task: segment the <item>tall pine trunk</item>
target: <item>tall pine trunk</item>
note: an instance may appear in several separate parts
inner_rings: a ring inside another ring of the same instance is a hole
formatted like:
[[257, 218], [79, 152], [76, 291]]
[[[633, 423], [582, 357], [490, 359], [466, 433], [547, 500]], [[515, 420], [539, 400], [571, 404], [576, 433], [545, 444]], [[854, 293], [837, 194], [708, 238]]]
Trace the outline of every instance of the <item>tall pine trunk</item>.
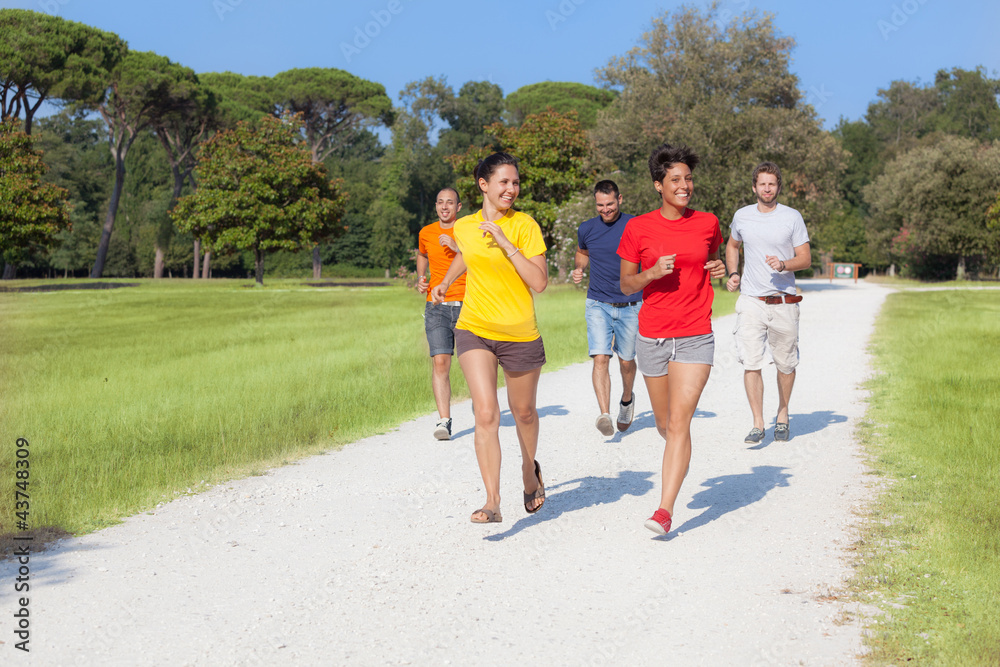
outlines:
[[313, 269], [313, 279], [321, 279], [322, 269], [320, 250], [319, 246], [315, 246], [312, 253]]
[[167, 208], [168, 214], [162, 222], [156, 238], [155, 245], [154, 278], [158, 279], [163, 277], [165, 251], [169, 245], [173, 230], [173, 224], [168, 212], [176, 205], [182, 191], [185, 176], [176, 164], [172, 164], [171, 168], [174, 179], [173, 189], [170, 201]]
[[202, 279], [208, 279], [210, 276], [210, 271], [211, 251], [207, 250], [204, 255], [203, 265], [202, 270]]
[[89, 278], [101, 278], [106, 260], [117, 211], [123, 189], [125, 174], [124, 156], [125, 151], [117, 151], [115, 157], [115, 183], [102, 230], [97, 255]]
[[262, 286], [263, 284], [264, 258], [264, 253], [259, 247], [254, 249], [255, 261], [255, 278], [257, 285]]
[[195, 238], [193, 244], [193, 248], [194, 260], [192, 276], [193, 279], [199, 279], [199, 263], [201, 255], [200, 245], [200, 239]]

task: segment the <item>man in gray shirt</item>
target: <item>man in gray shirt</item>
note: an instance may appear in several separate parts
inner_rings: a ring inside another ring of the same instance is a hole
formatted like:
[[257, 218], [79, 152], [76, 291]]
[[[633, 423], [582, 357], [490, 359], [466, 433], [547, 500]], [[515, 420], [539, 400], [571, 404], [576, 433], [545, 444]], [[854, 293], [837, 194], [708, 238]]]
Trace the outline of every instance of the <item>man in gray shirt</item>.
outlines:
[[[796, 295], [794, 272], [812, 266], [808, 234], [801, 213], [776, 201], [781, 187], [780, 169], [772, 162], [762, 162], [752, 172], [752, 188], [758, 203], [741, 208], [735, 213], [726, 247], [727, 290], [742, 292], [736, 304], [737, 322], [734, 330], [739, 358], [744, 367], [744, 383], [753, 418], [753, 427], [744, 440], [749, 444], [758, 444], [764, 439], [763, 398], [764, 389], [762, 371], [766, 344], [769, 348], [777, 370], [778, 408], [774, 431], [775, 441], [789, 440], [788, 406], [799, 358], [798, 341], [799, 302], [803, 297]], [[744, 246], [744, 268], [742, 277], [737, 271], [741, 244]]]

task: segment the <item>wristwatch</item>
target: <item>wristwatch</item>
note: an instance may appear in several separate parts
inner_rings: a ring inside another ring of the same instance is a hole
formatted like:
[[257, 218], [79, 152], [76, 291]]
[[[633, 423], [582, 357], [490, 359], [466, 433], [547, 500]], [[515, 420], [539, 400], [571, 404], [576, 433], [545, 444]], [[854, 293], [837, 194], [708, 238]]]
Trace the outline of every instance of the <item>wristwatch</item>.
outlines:
[[739, 275], [737, 271], [736, 271], [729, 273], [727, 277], [730, 278], [734, 276], [735, 275]]

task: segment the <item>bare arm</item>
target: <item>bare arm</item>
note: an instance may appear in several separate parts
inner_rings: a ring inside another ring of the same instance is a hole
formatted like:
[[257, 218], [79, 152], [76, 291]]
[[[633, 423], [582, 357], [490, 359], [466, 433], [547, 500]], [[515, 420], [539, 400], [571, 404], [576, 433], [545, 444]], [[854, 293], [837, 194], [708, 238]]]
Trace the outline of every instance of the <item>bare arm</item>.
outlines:
[[416, 256], [416, 271], [418, 275], [417, 289], [422, 294], [427, 292], [428, 288], [427, 272], [429, 267], [429, 260], [427, 254], [421, 254], [418, 252]]
[[809, 243], [805, 243], [794, 248], [794, 257], [784, 260], [779, 259], [775, 256], [768, 256], [764, 259], [772, 269], [779, 272], [788, 271], [796, 271], [811, 267], [811, 253]]
[[518, 274], [531, 289], [538, 293], [543, 292], [547, 286], [548, 270], [544, 253], [528, 258], [507, 238], [500, 227], [494, 221], [485, 221], [478, 226], [483, 231], [490, 234], [511, 262]]
[[579, 284], [582, 280], [584, 270], [589, 264], [589, 251], [577, 248], [575, 255], [575, 268], [571, 273], [571, 277], [574, 283]]
[[651, 282], [673, 272], [674, 255], [661, 256], [652, 266], [640, 273], [638, 264], [622, 259], [620, 271], [620, 288], [623, 293], [630, 294], [642, 291]]
[[726, 271], [730, 276], [727, 281], [726, 287], [728, 291], [733, 292], [739, 288], [741, 281], [741, 277], [737, 271], [739, 264], [739, 259], [741, 243], [731, 236], [726, 245], [725, 250]]

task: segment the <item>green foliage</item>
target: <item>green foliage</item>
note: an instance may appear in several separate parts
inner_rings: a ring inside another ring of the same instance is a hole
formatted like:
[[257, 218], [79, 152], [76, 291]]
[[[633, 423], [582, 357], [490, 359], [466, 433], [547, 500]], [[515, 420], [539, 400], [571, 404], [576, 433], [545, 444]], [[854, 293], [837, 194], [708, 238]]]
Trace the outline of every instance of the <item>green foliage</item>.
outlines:
[[465, 151], [471, 146], [481, 147], [489, 143], [490, 138], [484, 127], [502, 121], [504, 102], [502, 90], [498, 85], [485, 81], [467, 81], [456, 95], [443, 76], [438, 78], [429, 77], [423, 80], [409, 83], [399, 95], [407, 107], [429, 127], [438, 126], [437, 120], [448, 124], [438, 135], [438, 143], [444, 156]]
[[589, 130], [595, 127], [597, 119], [597, 113], [612, 103], [616, 97], [613, 91], [573, 82], [554, 82], [548, 81], [524, 86], [509, 94], [505, 101], [505, 106], [510, 118], [510, 124], [516, 126], [521, 124], [527, 116], [540, 113], [549, 108], [564, 114], [575, 111], [582, 128]]
[[996, 621], [996, 601], [1000, 596], [1000, 454], [995, 438], [1000, 426], [1000, 301], [994, 291], [952, 291], [890, 294], [883, 308], [871, 345], [879, 373], [868, 383], [871, 396], [863, 432], [876, 474], [889, 478], [859, 542], [854, 588], [862, 603], [882, 608], [865, 633], [872, 664], [995, 665], [1000, 661], [1000, 626]]
[[873, 224], [869, 231], [871, 243], [887, 255], [890, 260], [905, 262], [916, 277], [943, 277], [937, 274], [941, 266], [961, 280], [968, 260], [976, 257], [992, 262], [998, 261], [998, 231], [988, 229], [986, 212], [1000, 186], [1000, 142], [982, 144], [974, 140], [939, 134], [933, 142], [910, 150], [886, 165], [884, 173], [863, 191], [871, 211]]
[[104, 96], [109, 75], [124, 56], [127, 49], [125, 42], [115, 34], [46, 14], [23, 9], [1, 9], [0, 17], [0, 118], [18, 117], [22, 110], [25, 115], [25, 131], [30, 134], [33, 116], [43, 101], [56, 99], [92, 104], [100, 102]]
[[495, 139], [495, 144], [481, 149], [471, 148], [464, 154], [449, 157], [459, 177], [459, 188], [463, 201], [474, 202], [481, 196], [477, 188], [473, 190], [474, 181], [472, 174], [479, 159], [497, 150], [506, 151], [516, 156], [520, 162], [521, 192], [517, 201], [517, 208], [529, 214], [539, 223], [548, 244], [555, 250], [553, 231], [558, 208], [591, 185], [594, 174], [588, 167], [586, 161], [589, 144], [584, 131], [577, 120], [575, 112], [563, 114], [547, 109], [541, 113], [529, 115], [519, 127], [511, 127], [498, 123], [488, 126], [487, 130]]
[[813, 108], [803, 102], [797, 78], [789, 69], [793, 39], [779, 35], [771, 14], [747, 13], [722, 24], [717, 2], [704, 11], [687, 6], [653, 19], [652, 28], [626, 56], [614, 58], [598, 73], [604, 84], [621, 92], [616, 101], [598, 115], [598, 128], [592, 133], [602, 171], [623, 170], [630, 181], [648, 180], [647, 157], [661, 143], [692, 146], [703, 160], [695, 172], [695, 207], [718, 214], [725, 228], [734, 210], [752, 201], [750, 175], [757, 162], [770, 159], [783, 167], [783, 201], [801, 210], [809, 227], [826, 218], [839, 204], [838, 177], [844, 166], [845, 154], [834, 139], [822, 130]]
[[203, 73], [198, 75], [199, 81], [210, 89], [218, 101], [218, 113], [220, 126], [227, 129], [233, 129], [239, 121], [255, 122], [263, 116], [271, 114], [273, 109], [272, 93], [273, 81], [267, 77], [247, 76], [226, 71], [222, 73]]
[[301, 117], [306, 142], [314, 162], [321, 162], [335, 150], [346, 145], [356, 132], [378, 124], [391, 126], [393, 122], [392, 102], [386, 94], [383, 85], [366, 80], [336, 68], [306, 68], [283, 71], [274, 77], [272, 91], [275, 115], [292, 114]]
[[301, 125], [292, 119], [263, 118], [258, 128], [240, 122], [235, 129], [219, 133], [203, 147], [197, 170], [199, 187], [196, 192], [181, 199], [172, 214], [178, 227], [203, 238], [215, 254], [249, 249], [255, 255], [257, 283], [263, 284], [263, 255], [267, 250], [310, 248], [343, 230], [339, 222], [343, 214], [344, 200], [338, 182], [328, 181], [325, 167], [313, 163], [309, 154], [295, 141]]
[[47, 168], [43, 162], [39, 151], [35, 149], [31, 137], [19, 129], [19, 123], [13, 119], [0, 121], [0, 255], [9, 263], [16, 264], [25, 253], [36, 246], [46, 246], [53, 243], [57, 233], [70, 227], [69, 209], [66, 190], [41, 180]]

